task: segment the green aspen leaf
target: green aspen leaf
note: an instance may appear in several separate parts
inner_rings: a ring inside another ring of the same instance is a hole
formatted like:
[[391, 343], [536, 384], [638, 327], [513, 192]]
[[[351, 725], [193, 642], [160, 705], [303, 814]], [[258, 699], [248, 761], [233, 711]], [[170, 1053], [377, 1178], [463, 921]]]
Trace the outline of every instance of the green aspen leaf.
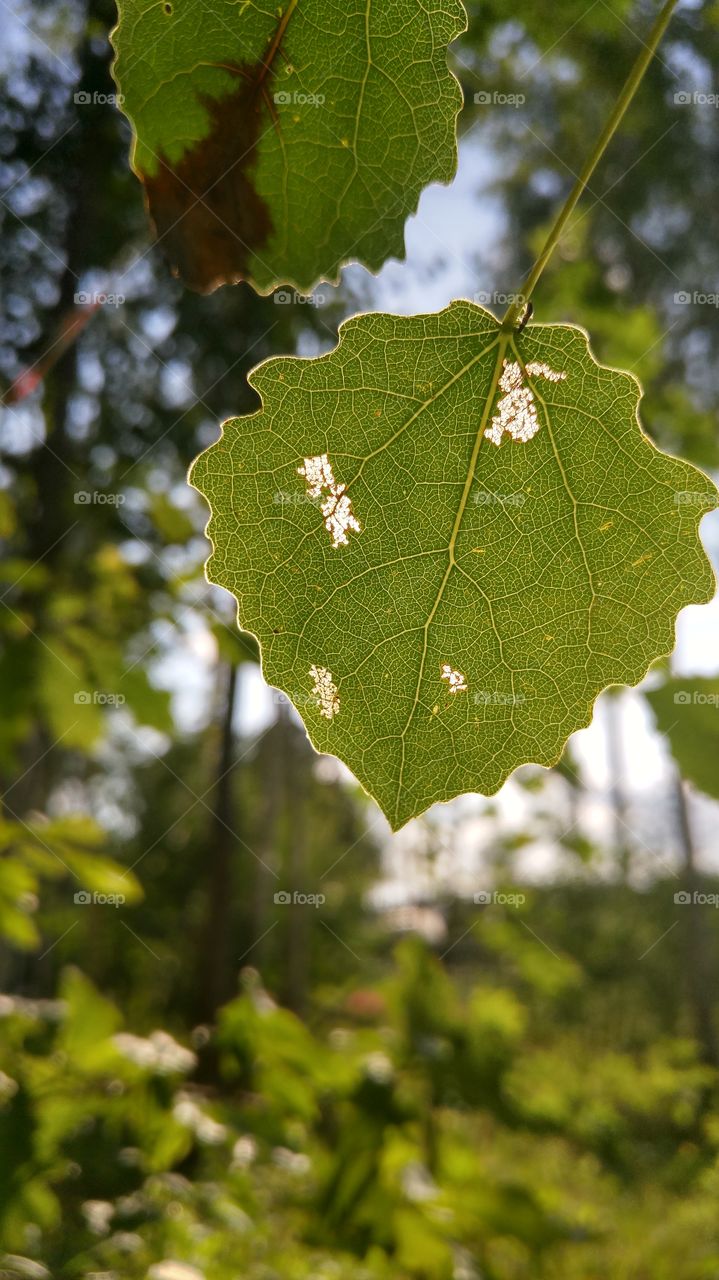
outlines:
[[283, 6], [250, 0], [120, 0], [114, 71], [124, 109], [134, 129], [133, 167], [145, 186], [150, 213], [170, 262], [190, 287], [206, 292], [223, 283], [247, 279], [263, 294], [285, 283], [307, 292], [322, 278], [336, 282], [342, 264], [355, 259], [376, 271], [390, 255], [404, 256], [404, 223], [427, 183], [451, 181], [456, 169], [456, 118], [462, 102], [461, 88], [447, 66], [447, 46], [467, 28], [462, 0], [392, 0], [391, 4], [356, 0], [288, 0]]
[[250, 375], [264, 406], [255, 415], [227, 422], [221, 439], [195, 461], [190, 479], [211, 505], [209, 579], [236, 594], [241, 625], [259, 639], [264, 677], [294, 701], [316, 749], [342, 758], [382, 808], [395, 830], [433, 804], [469, 790], [493, 795], [516, 766], [529, 762], [555, 764], [569, 735], [589, 722], [595, 697], [609, 684], [637, 684], [653, 660], [672, 649], [677, 610], [710, 599], [715, 579], [698, 537], [699, 516], [719, 503], [713, 483], [690, 465], [661, 453], [642, 432], [636, 413], [642, 389], [632, 375], [597, 365], [582, 329], [561, 325], [529, 325], [520, 336], [508, 336], [491, 313], [460, 300], [439, 313], [409, 318], [364, 314], [342, 325], [337, 349], [317, 359], [271, 358]]
[[673, 756], [684, 778], [708, 795], [719, 798], [719, 772], [716, 767], [719, 756], [719, 679], [692, 676], [669, 679], [661, 687], [647, 692], [646, 696], [655, 715], [659, 731], [666, 736]]

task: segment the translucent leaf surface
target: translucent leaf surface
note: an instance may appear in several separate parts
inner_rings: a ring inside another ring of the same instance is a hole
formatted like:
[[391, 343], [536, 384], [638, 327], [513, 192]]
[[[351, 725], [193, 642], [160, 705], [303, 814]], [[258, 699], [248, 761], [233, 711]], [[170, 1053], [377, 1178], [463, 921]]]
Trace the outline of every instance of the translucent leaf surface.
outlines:
[[357, 259], [375, 271], [391, 255], [404, 256], [403, 225], [427, 183], [452, 179], [456, 165], [455, 123], [462, 92], [447, 66], [447, 45], [467, 27], [461, 0], [392, 0], [392, 4], [355, 0], [291, 0], [280, 8], [271, 2], [119, 0], [119, 24], [114, 34], [116, 79], [135, 134], [132, 162], [146, 189], [150, 211], [169, 260], [190, 286], [205, 292], [224, 282], [248, 279], [263, 293], [284, 282], [308, 292], [320, 279], [336, 280], [342, 263]]
[[269, 359], [250, 376], [264, 403], [257, 414], [226, 423], [222, 438], [196, 461], [190, 478], [211, 505], [209, 578], [237, 595], [241, 625], [259, 638], [266, 681], [287, 693], [303, 716], [312, 744], [346, 762], [397, 828], [432, 804], [470, 790], [492, 795], [520, 763], [555, 763], [569, 734], [588, 723], [595, 697], [609, 683], [638, 683], [652, 661], [672, 649], [677, 610], [710, 599], [715, 580], [698, 538], [699, 518], [718, 502], [714, 485], [692, 466], [661, 453], [642, 432], [636, 413], [641, 390], [634, 376], [597, 365], [583, 330], [559, 325], [532, 325], [517, 338], [508, 338], [488, 311], [457, 301], [441, 313], [408, 318], [369, 314], [343, 324], [337, 349], [319, 359]]

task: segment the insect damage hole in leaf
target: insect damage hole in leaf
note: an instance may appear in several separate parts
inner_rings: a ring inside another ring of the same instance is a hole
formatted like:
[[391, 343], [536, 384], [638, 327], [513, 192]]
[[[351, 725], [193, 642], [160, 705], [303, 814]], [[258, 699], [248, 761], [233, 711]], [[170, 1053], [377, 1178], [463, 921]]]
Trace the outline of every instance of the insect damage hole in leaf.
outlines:
[[331, 672], [324, 667], [312, 664], [309, 674], [314, 682], [312, 691], [312, 695], [316, 702], [320, 715], [329, 720], [333, 719], [340, 711], [339, 691], [332, 678]]
[[454, 694], [458, 692], [466, 692], [468, 687], [466, 679], [464, 675], [458, 671], [453, 669], [449, 663], [443, 663], [441, 667], [440, 678], [448, 683], [450, 693]]
[[345, 485], [338, 483], [335, 479], [332, 467], [326, 454], [304, 459], [304, 465], [298, 468], [298, 473], [307, 479], [307, 497], [321, 499], [321, 510], [327, 531], [331, 535], [333, 549], [347, 544], [349, 531], [361, 532], [361, 527], [352, 510], [351, 499], [345, 494]]
[[[527, 762], [554, 764], [570, 734], [590, 721], [594, 699], [608, 684], [637, 684], [655, 659], [673, 648], [675, 615], [685, 605], [709, 600], [715, 581], [697, 534], [700, 514], [718, 504], [715, 486], [692, 466], [661, 453], [643, 433], [637, 415], [641, 387], [632, 375], [597, 365], [583, 330], [563, 325], [529, 325], [520, 336], [507, 333], [488, 311], [460, 300], [438, 314], [413, 317], [361, 315], [342, 325], [338, 347], [318, 359], [269, 359], [249, 379], [263, 400], [259, 413], [226, 423], [222, 439], [195, 462], [190, 478], [211, 506], [209, 579], [237, 595], [241, 625], [259, 638], [266, 681], [285, 691], [301, 689], [318, 658], [341, 696], [342, 714], [331, 719], [317, 707], [300, 706], [312, 745], [341, 757], [379, 803], [395, 829], [436, 802], [470, 790], [492, 795], [515, 768]], [[316, 502], [276, 505], [276, 489], [300, 485], [299, 468], [326, 456], [361, 518], [362, 534], [334, 547]], [[533, 397], [540, 429], [519, 445], [505, 434], [497, 448], [485, 436], [507, 390], [500, 383], [509, 365], [517, 365]], [[466, 686], [438, 702], [437, 693], [446, 668]], [[690, 491], [696, 502], [677, 501]]]
[[450, 182], [456, 169], [456, 118], [461, 106], [461, 89], [447, 66], [448, 45], [467, 28], [462, 0], [438, 0], [429, 8], [419, 0], [347, 0], [332, 6], [324, 0], [290, 0], [279, 10], [270, 2], [239, 6], [232, 0], [204, 0], [200, 14], [194, 4], [177, 0], [171, 10], [150, 0], [119, 0], [119, 21], [112, 38], [116, 53], [114, 72], [134, 132], [133, 167], [145, 186], [150, 213], [172, 266], [191, 287], [205, 293], [223, 283], [247, 279], [263, 294], [284, 283], [308, 293], [321, 278], [336, 281], [343, 263], [355, 259], [376, 271], [388, 257], [404, 255], [404, 222], [429, 182]]
[[541, 362], [530, 363], [524, 370], [519, 362], [505, 360], [502, 374], [499, 380], [499, 389], [504, 393], [498, 402], [490, 427], [485, 430], [485, 437], [499, 446], [505, 433], [514, 440], [524, 442], [531, 439], [539, 429], [540, 425], [534, 394], [528, 380], [529, 376], [539, 376], [552, 381], [562, 381], [567, 375], [563, 372], [553, 370]]

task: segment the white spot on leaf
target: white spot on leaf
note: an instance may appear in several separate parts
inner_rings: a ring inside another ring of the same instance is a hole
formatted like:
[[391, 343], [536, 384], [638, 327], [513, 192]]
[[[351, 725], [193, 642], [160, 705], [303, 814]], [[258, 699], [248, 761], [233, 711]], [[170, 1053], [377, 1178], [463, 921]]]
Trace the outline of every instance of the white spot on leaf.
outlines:
[[[505, 432], [517, 441], [526, 442], [536, 434], [540, 426], [533, 390], [526, 384], [520, 364], [505, 360], [503, 371], [499, 383], [500, 390], [504, 393], [497, 405], [497, 411], [493, 417], [490, 427], [485, 430], [485, 437], [496, 445], [500, 444]], [[553, 370], [544, 362], [532, 362], [525, 367], [528, 376], [541, 377], [553, 383], [566, 379], [566, 373]]]
[[351, 499], [345, 493], [346, 486], [336, 481], [327, 454], [304, 458], [304, 466], [298, 468], [298, 474], [303, 475], [307, 483], [307, 495], [312, 498], [322, 498], [321, 509], [325, 525], [332, 538], [332, 545], [335, 550], [341, 545], [348, 543], [348, 531], [361, 532], [361, 526], [352, 511]]
[[327, 668], [312, 665], [309, 673], [314, 682], [312, 694], [317, 700], [317, 705], [322, 716], [330, 720], [339, 713], [340, 705], [337, 686], [334, 682], [331, 673]]
[[564, 380], [567, 376], [566, 372], [554, 370], [544, 362], [539, 362], [535, 361], [530, 363], [526, 366], [527, 372], [531, 377], [540, 376], [549, 381], [556, 382]]
[[449, 663], [445, 663], [441, 665], [440, 674], [440, 678], [447, 681], [449, 686], [449, 693], [454, 694], [467, 691], [468, 687], [466, 678], [462, 673], [457, 670], [453, 669]]

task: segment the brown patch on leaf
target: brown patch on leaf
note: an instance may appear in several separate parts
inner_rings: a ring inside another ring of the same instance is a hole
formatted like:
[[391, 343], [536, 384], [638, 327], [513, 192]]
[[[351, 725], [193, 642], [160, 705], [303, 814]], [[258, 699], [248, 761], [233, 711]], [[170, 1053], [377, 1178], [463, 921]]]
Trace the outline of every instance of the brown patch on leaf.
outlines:
[[246, 276], [250, 257], [267, 242], [273, 226], [268, 208], [255, 189], [253, 178], [257, 146], [263, 127], [273, 127], [261, 63], [259, 68], [234, 68], [241, 81], [234, 93], [216, 100], [205, 95], [200, 99], [211, 117], [208, 135], [196, 143], [173, 168], [162, 156], [156, 175], [144, 177], [149, 210], [164, 251], [174, 271], [193, 290], [206, 294], [224, 283], [234, 283]]
[[174, 271], [191, 288], [201, 293], [211, 292], [222, 283], [235, 283], [246, 277], [250, 256], [266, 243], [273, 228], [269, 208], [257, 192], [252, 177], [261, 132], [268, 121], [279, 127], [269, 90], [275, 60], [280, 53], [284, 35], [298, 0], [289, 0], [264, 55], [255, 66], [224, 66], [239, 77], [238, 89], [230, 95], [216, 99], [201, 94], [200, 100], [210, 114], [211, 130], [173, 167], [160, 157], [157, 175], [144, 178], [150, 213]]

